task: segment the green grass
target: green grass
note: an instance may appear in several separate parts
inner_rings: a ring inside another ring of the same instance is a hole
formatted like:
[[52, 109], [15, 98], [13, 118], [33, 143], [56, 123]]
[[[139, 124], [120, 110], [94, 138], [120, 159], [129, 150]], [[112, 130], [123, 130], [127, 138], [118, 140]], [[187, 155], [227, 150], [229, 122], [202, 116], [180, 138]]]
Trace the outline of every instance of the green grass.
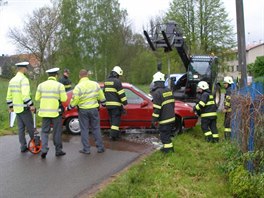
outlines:
[[[112, 183], [96, 195], [97, 198], [110, 197], [162, 197], [183, 198], [181, 197], [209, 198], [213, 197], [220, 198], [232, 197], [228, 189], [228, 183], [224, 173], [221, 168], [224, 162], [224, 156], [223, 152], [226, 143], [222, 141], [218, 144], [206, 143], [199, 125], [192, 129], [187, 131], [173, 139], [175, 153], [165, 155], [158, 151], [155, 152], [137, 164], [133, 165], [128, 171], [122, 174]], [[220, 138], [223, 139], [223, 126], [222, 128], [223, 115], [221, 114], [218, 120], [218, 127], [220, 134]]]

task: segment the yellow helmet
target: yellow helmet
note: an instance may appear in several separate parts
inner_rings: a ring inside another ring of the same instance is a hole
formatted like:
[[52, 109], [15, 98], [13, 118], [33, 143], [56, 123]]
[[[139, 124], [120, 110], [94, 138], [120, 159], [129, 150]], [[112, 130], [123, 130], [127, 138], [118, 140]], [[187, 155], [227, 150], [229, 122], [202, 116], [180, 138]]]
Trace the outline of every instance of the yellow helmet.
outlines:
[[205, 81], [200, 81], [197, 86], [199, 88], [203, 90], [209, 89], [209, 86], [207, 82]]
[[231, 78], [233, 77], [227, 76], [225, 77], [224, 78], [224, 83], [226, 83], [230, 84], [234, 83], [233, 79]]
[[111, 70], [117, 73], [118, 75], [122, 76], [123, 74], [123, 70], [118, 66], [113, 66], [115, 67]]
[[160, 72], [156, 72], [153, 76], [153, 81], [151, 82], [164, 81], [165, 81], [165, 75], [164, 74]]

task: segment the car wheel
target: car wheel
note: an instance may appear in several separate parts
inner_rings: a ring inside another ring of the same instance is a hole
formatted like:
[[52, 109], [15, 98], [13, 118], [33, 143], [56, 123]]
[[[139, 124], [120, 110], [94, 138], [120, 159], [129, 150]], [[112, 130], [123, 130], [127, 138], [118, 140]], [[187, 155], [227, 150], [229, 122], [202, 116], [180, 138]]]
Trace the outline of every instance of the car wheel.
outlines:
[[174, 136], [178, 134], [181, 134], [182, 132], [182, 125], [183, 127], [182, 122], [181, 116], [180, 118], [178, 115], [175, 115], [175, 126], [172, 131], [172, 136]]
[[66, 123], [66, 127], [67, 131], [68, 131], [72, 134], [75, 135], [79, 135], [80, 133], [80, 127], [78, 117], [71, 117], [70, 119], [69, 117]]

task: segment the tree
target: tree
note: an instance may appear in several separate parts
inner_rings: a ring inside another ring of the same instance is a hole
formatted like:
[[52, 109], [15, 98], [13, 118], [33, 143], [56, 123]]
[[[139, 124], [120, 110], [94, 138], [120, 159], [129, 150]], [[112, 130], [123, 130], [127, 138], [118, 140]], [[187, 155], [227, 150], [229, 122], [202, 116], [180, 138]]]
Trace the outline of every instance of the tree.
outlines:
[[264, 56], [260, 56], [258, 57], [257, 57], [254, 63], [253, 69], [253, 73], [254, 77], [263, 77], [264, 75]]
[[53, 56], [57, 49], [57, 41], [58, 43], [56, 32], [58, 31], [59, 27], [58, 11], [58, 7], [54, 5], [53, 7], [45, 7], [35, 10], [32, 15], [28, 17], [24, 24], [23, 30], [18, 30], [20, 29], [14, 28], [9, 30], [9, 37], [16, 45], [20, 52], [25, 52], [34, 54], [40, 63], [40, 68], [41, 73], [50, 67], [54, 63]]
[[173, 20], [177, 22], [182, 28], [183, 32], [186, 37], [186, 42], [190, 49], [192, 54], [197, 53], [204, 53], [208, 54], [213, 53], [220, 55], [227, 49], [234, 47], [235, 43], [233, 30], [222, 2], [219, 0], [173, 0], [171, 4], [168, 12], [165, 18], [166, 21]]

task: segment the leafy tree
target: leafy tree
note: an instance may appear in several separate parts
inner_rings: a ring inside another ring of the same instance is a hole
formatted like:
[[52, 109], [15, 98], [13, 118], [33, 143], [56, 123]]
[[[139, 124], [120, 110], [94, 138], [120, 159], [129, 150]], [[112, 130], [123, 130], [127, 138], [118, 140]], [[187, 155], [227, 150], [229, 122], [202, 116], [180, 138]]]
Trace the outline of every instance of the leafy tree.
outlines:
[[49, 68], [53, 63], [53, 56], [57, 49], [57, 39], [56, 32], [58, 31], [59, 25], [58, 14], [58, 10], [56, 6], [50, 7], [44, 7], [33, 11], [33, 15], [28, 17], [24, 24], [23, 30], [18, 30], [20, 29], [14, 28], [9, 30], [9, 38], [13, 40], [20, 52], [25, 52], [34, 54], [37, 59], [39, 60], [40, 64], [41, 72]]
[[253, 74], [255, 78], [259, 77], [263, 77], [264, 75], [264, 56], [261, 56], [257, 57], [254, 63], [253, 69], [251, 70], [253, 70]]
[[197, 53], [208, 53], [206, 54], [215, 53], [218, 55], [222, 53], [227, 49], [229, 49], [233, 47], [235, 43], [233, 30], [222, 2], [219, 0], [173, 0], [167, 13], [165, 19], [167, 21], [172, 20], [177, 22], [182, 28], [183, 32], [186, 37], [186, 42], [190, 49], [192, 54]]

